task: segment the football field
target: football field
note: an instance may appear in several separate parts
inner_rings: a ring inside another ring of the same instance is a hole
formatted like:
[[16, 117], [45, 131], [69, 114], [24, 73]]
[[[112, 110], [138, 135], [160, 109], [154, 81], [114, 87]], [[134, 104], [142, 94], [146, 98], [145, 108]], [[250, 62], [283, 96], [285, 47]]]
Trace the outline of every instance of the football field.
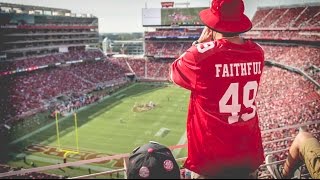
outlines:
[[[189, 91], [183, 89], [171, 84], [135, 83], [115, 93], [103, 100], [87, 107], [77, 112], [79, 154], [69, 157], [73, 161], [124, 153], [130, 153], [133, 149], [150, 141], [156, 141], [168, 146], [180, 144], [184, 144], [186, 141], [185, 131], [187, 110], [189, 97]], [[52, 122], [45, 126], [26, 136], [20, 138], [15, 142], [24, 148], [15, 154], [18, 157], [26, 156], [27, 160], [42, 161], [50, 164], [48, 160], [54, 163], [60, 162], [64, 155], [59, 150], [57, 140], [57, 132], [55, 120], [52, 118]], [[59, 117], [59, 122], [60, 148], [66, 150], [71, 150], [76, 151], [77, 148], [74, 117], [71, 115], [67, 117]], [[185, 155], [185, 149], [181, 153]], [[174, 154], [179, 156], [179, 153]], [[113, 162], [112, 166], [115, 166]]]

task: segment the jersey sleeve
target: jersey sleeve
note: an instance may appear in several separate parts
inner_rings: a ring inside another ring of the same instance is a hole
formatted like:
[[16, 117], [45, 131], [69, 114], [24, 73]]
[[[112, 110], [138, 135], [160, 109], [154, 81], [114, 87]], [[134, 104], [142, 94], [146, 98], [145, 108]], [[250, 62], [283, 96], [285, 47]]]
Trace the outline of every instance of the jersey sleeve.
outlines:
[[170, 77], [173, 82], [178, 85], [189, 90], [194, 90], [196, 85], [197, 75], [197, 71], [199, 70], [199, 66], [198, 68], [197, 65], [194, 55], [190, 49], [184, 53], [177, 59], [171, 64], [170, 73]]

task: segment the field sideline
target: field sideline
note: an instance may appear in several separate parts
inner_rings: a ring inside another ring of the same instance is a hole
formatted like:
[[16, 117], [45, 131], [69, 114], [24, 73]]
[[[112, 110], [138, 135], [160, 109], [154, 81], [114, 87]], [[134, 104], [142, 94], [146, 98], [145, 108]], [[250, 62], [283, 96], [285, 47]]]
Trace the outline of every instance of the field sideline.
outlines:
[[[77, 113], [78, 121], [78, 131], [80, 152], [90, 152], [98, 154], [109, 155], [131, 152], [134, 148], [150, 141], [156, 141], [168, 146], [175, 145], [184, 141], [186, 120], [189, 92], [176, 86], [172, 85], [145, 83], [136, 83], [129, 87], [125, 90], [115, 94], [97, 104], [83, 110]], [[31, 157], [35, 156], [52, 159], [56, 158], [61, 160], [61, 156], [59, 157], [49, 153], [27, 151], [25, 147], [32, 145], [37, 145], [49, 147], [57, 147], [56, 134], [56, 126], [54, 125], [38, 133], [36, 133], [17, 144], [23, 144], [24, 147], [22, 151], [16, 153], [25, 154]], [[62, 149], [76, 149], [73, 115], [60, 122], [60, 140]], [[148, 104], [151, 100], [155, 105], [153, 109], [142, 112], [133, 112], [133, 106]], [[10, 164], [16, 164], [12, 160]], [[185, 150], [181, 152], [185, 155]]]

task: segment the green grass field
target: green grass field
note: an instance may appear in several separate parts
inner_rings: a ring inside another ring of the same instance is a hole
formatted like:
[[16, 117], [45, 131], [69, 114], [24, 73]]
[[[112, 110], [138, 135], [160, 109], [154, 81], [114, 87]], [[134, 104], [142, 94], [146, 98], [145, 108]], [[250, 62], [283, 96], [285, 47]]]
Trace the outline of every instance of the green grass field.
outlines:
[[[129, 153], [136, 147], [144, 144], [151, 140], [156, 141], [168, 146], [186, 143], [185, 129], [189, 92], [176, 86], [172, 85], [144, 83], [137, 83], [115, 93], [106, 99], [77, 112], [78, 122], [78, 133], [80, 154], [71, 156], [67, 159], [72, 161], [124, 153]], [[27, 161], [37, 162], [42, 165], [56, 164], [62, 161], [63, 154], [57, 150], [57, 141], [56, 124], [53, 118], [51, 123], [27, 135], [20, 138], [13, 142], [20, 147], [19, 151], [13, 153], [15, 157], [8, 163], [14, 166], [21, 166], [22, 156], [26, 156]], [[60, 118], [59, 123], [61, 148], [76, 150], [74, 123], [72, 114], [70, 117]], [[142, 112], [137, 112], [133, 111], [133, 107], [138, 104], [146, 104], [151, 101], [156, 105], [153, 109]], [[117, 162], [108, 162], [105, 164], [99, 164], [94, 167], [121, 167]], [[185, 156], [186, 150], [174, 154], [178, 157]], [[98, 172], [100, 168], [96, 168]]]

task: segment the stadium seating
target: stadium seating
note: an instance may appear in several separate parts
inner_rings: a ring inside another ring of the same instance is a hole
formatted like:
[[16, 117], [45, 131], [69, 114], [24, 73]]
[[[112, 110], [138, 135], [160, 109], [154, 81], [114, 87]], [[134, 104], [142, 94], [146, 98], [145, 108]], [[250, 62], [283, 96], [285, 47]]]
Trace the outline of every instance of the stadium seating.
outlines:
[[307, 6], [302, 14], [298, 14], [301, 15], [293, 22], [293, 26], [295, 27], [308, 28], [318, 27], [320, 26], [319, 21], [319, 6]]
[[319, 19], [319, 10], [320, 6], [318, 4], [317, 6], [297, 7], [292, 7], [268, 8], [258, 9], [254, 16], [252, 21], [254, 25], [252, 30], [244, 34], [244, 37], [249, 38], [255, 39], [272, 40], [284, 40], [307, 41], [311, 41], [316, 42], [320, 40], [319, 32], [320, 28]]
[[133, 73], [135, 73], [138, 79], [146, 79], [165, 80], [169, 80], [169, 67], [172, 62], [173, 61], [163, 60], [148, 60], [141, 58], [112, 58], [111, 61], [118, 64], [122, 64], [123, 68], [127, 68], [126, 72], [128, 72], [132, 71], [129, 69], [132, 69]]
[[[315, 121], [320, 119], [319, 107], [320, 101], [320, 95], [315, 90], [314, 85], [299, 75], [281, 69], [275, 68], [265, 67], [262, 78], [261, 84], [257, 98], [257, 103], [260, 120], [260, 124], [261, 130], [265, 130], [277, 128], [309, 122]], [[293, 129], [289, 130], [284, 130], [281, 132], [263, 134], [263, 141], [266, 142], [289, 137], [294, 137], [297, 131]], [[290, 144], [291, 140], [287, 140], [276, 143], [272, 143], [265, 145], [265, 151], [274, 151], [287, 148]], [[280, 153], [281, 159], [286, 157], [284, 153]]]
[[18, 69], [22, 69], [33, 68], [37, 66], [42, 66], [49, 65], [57, 63], [64, 63], [69, 61], [80, 60], [93, 60], [96, 58], [104, 58], [104, 56], [101, 51], [97, 50], [91, 50], [89, 51], [71, 51], [67, 53], [58, 53], [50, 55], [46, 55], [38, 57], [21, 58], [19, 59], [2, 62], [0, 62], [0, 72], [17, 70]]
[[129, 59], [131, 58], [127, 59], [127, 62], [130, 67], [137, 76], [138, 77], [145, 77], [146, 65], [146, 60], [144, 59]]
[[178, 58], [185, 50], [189, 48], [194, 40], [198, 39], [202, 32], [202, 28], [182, 28], [178, 29], [172, 28], [174, 29], [156, 29], [156, 31], [146, 32], [145, 33], [145, 55], [154, 57], [158, 59], [171, 59]]
[[254, 25], [254, 29], [257, 28], [283, 28], [296, 27], [302, 29], [306, 29], [319, 28], [320, 24], [318, 23], [319, 17], [317, 14], [319, 11], [319, 5], [315, 5], [317, 6], [297, 7], [278, 7], [258, 9], [252, 21]]
[[284, 64], [300, 68], [304, 70], [305, 69], [312, 65], [318, 66], [319, 68], [320, 64], [319, 58], [320, 50], [320, 49], [315, 47], [301, 46], [272, 46], [264, 45], [262, 46], [265, 52], [265, 58], [268, 60], [273, 60], [278, 62]]
[[[14, 90], [9, 97], [10, 102], [15, 102], [9, 113], [11, 118], [15, 116], [22, 116], [27, 112], [33, 110], [36, 112], [44, 110], [42, 100], [48, 100], [61, 94], [62, 94], [74, 91], [82, 92], [84, 93], [94, 89], [101, 83], [123, 78], [125, 73], [132, 72], [136, 74], [138, 78], [147, 79], [157, 79], [168, 80], [169, 68], [169, 64], [173, 61], [154, 61], [136, 58], [111, 58], [110, 60], [104, 61], [79, 63], [71, 65], [67, 67], [55, 68], [48, 70], [42, 70], [15, 76], [8, 76], [8, 81], [14, 82], [15, 86]], [[284, 64], [300, 68], [306, 71], [312, 65], [319, 67], [320, 63], [318, 59], [319, 49], [305, 46], [270, 46], [264, 45], [265, 55], [266, 59], [275, 61]], [[174, 52], [169, 49], [177, 49], [173, 46], [179, 46], [179, 43], [170, 45], [165, 44], [161, 46], [169, 48], [164, 52]], [[80, 53], [77, 58], [87, 57]], [[182, 47], [189, 47], [186, 42]], [[275, 75], [278, 77], [283, 77], [283, 75]], [[47, 57], [51, 60], [52, 55]], [[70, 55], [70, 57], [75, 57], [76, 55]], [[293, 82], [289, 82], [288, 84], [293, 84]], [[185, 49], [181, 49], [181, 51], [185, 51]], [[272, 84], [274, 80], [269, 83]]]
[[[38, 173], [31, 173], [23, 175], [12, 176], [9, 178], [8, 179], [65, 179], [65, 177], [52, 174], [49, 174], [37, 172]], [[8, 166], [4, 165], [0, 165], [0, 173], [12, 171], [18, 170], [20, 168], [12, 168]], [[8, 178], [4, 178], [6, 179]]]
[[[261, 131], [267, 130], [305, 123], [306, 122], [313, 122], [320, 119], [320, 115], [319, 111], [320, 97], [316, 90], [315, 85], [300, 75], [279, 68], [266, 66], [263, 73], [259, 94], [257, 98], [257, 106], [259, 110], [260, 122]], [[318, 12], [319, 6], [277, 8], [261, 9], [257, 11], [253, 19], [254, 29], [245, 34], [243, 37], [260, 40], [276, 40], [299, 41], [305, 41], [316, 42], [320, 40], [319, 31], [319, 15], [315, 16]], [[319, 48], [306, 46], [262, 45], [265, 52], [265, 59], [300, 69], [308, 73], [315, 80], [319, 82], [320, 77], [318, 71], [309, 67], [320, 67], [319, 54]], [[265, 152], [274, 152], [279, 161], [287, 157], [286, 149], [291, 145], [292, 139], [298, 133], [296, 128], [282, 130], [277, 132], [262, 133]], [[183, 41], [179, 43], [166, 39], [161, 41], [146, 41], [146, 55], [162, 59], [176, 58], [190, 47], [191, 41]], [[165, 61], [157, 60], [159, 61], [145, 61], [147, 68], [136, 71], [142, 74], [146, 72], [146, 78], [150, 78], [165, 77], [157, 73], [165, 71]], [[183, 33], [172, 31], [157, 31], [155, 32], [145, 32], [145, 36], [156, 36], [171, 37]], [[309, 126], [309, 130], [314, 133], [318, 139], [320, 138], [319, 129], [319, 124]], [[267, 173], [261, 170], [258, 177], [262, 177]], [[131, 61], [130, 66], [135, 66], [135, 61]]]
[[20, 118], [34, 114], [38, 112], [46, 110], [45, 104], [53, 98], [62, 95], [68, 95], [76, 92], [80, 94], [89, 92], [99, 87], [114, 83], [115, 82], [125, 78], [124, 74], [126, 71], [118, 65], [108, 61], [92, 61], [68, 66], [69, 67], [59, 67], [40, 70], [23, 74], [11, 75], [2, 77], [1, 82], [11, 82], [9, 83], [4, 83], [11, 91], [6, 99], [1, 99], [4, 107], [0, 109], [6, 112], [1, 112], [7, 116], [1, 116], [2, 123], [5, 123], [10, 126], [14, 121], [21, 119]]
[[[92, 60], [79, 63], [47, 68], [35, 71], [0, 77], [0, 81], [4, 89], [11, 90], [3, 93], [6, 98], [0, 98], [1, 109], [0, 114], [0, 125], [12, 125], [26, 117], [44, 111], [52, 111], [67, 112], [95, 102], [108, 94], [90, 95], [88, 93], [100, 87], [107, 86], [116, 82], [125, 81], [125, 73], [134, 73], [138, 79], [169, 81], [169, 68], [171, 63], [190, 47], [192, 40], [169, 41], [168, 37], [199, 36], [201, 31], [166, 30], [160, 29], [152, 32], [145, 32], [145, 37], [167, 37], [161, 41], [145, 40], [145, 55], [155, 57], [155, 59], [139, 58], [107, 58], [99, 51], [72, 51], [68, 53], [60, 53], [36, 57], [29, 57], [13, 61], [1, 62], [0, 71], [13, 71], [18, 69], [62, 63], [75, 60]], [[320, 96], [314, 84], [300, 75], [280, 68], [265, 66], [262, 77], [256, 102], [260, 120], [259, 124], [262, 131], [315, 121], [320, 119]], [[254, 25], [253, 30], [245, 33], [243, 37], [257, 40], [277, 40], [318, 42], [320, 38], [319, 34], [320, 26], [319, 6], [307, 6], [305, 7], [279, 7], [258, 9], [252, 21]], [[265, 54], [265, 59], [300, 69], [310, 75], [315, 81], [320, 82], [319, 70], [320, 65], [319, 56], [320, 48], [301, 45], [297, 46], [262, 44]], [[282, 151], [290, 146], [293, 138], [297, 133], [297, 129], [292, 128], [274, 132], [262, 133], [265, 152], [274, 152], [278, 160], [284, 160], [287, 156], [286, 151]], [[69, 100], [49, 106], [51, 100], [62, 95], [70, 96]], [[50, 175], [40, 174], [28, 174], [22, 178], [50, 178]], [[320, 139], [319, 124], [309, 126], [309, 130], [314, 133]], [[13, 169], [6, 166], [0, 166], [0, 172], [6, 172]], [[4, 126], [0, 126], [0, 132], [7, 130]], [[260, 172], [258, 176], [264, 176], [266, 172]], [[91, 61], [100, 57], [102, 61]]]
[[146, 54], [147, 56], [151, 56], [162, 59], [172, 59], [177, 58], [192, 45], [192, 41], [183, 41], [179, 42], [173, 41], [175, 42], [167, 41], [163, 42], [151, 41], [146, 41]]
[[158, 29], [155, 31], [145, 32], [145, 37], [149, 38], [154, 37], [164, 37], [168, 38], [173, 37], [178, 37], [193, 36], [200, 36], [202, 29], [201, 28], [195, 29], [190, 30], [186, 28], [187, 29], [180, 28], [182, 29]]
[[307, 41], [316, 42], [320, 40], [320, 36], [319, 36], [317, 31], [313, 31], [297, 30], [298, 29], [292, 30], [276, 30], [270, 29], [272, 30], [253, 30], [244, 34], [244, 37], [248, 39], [263, 40], [288, 40], [303, 41]]

